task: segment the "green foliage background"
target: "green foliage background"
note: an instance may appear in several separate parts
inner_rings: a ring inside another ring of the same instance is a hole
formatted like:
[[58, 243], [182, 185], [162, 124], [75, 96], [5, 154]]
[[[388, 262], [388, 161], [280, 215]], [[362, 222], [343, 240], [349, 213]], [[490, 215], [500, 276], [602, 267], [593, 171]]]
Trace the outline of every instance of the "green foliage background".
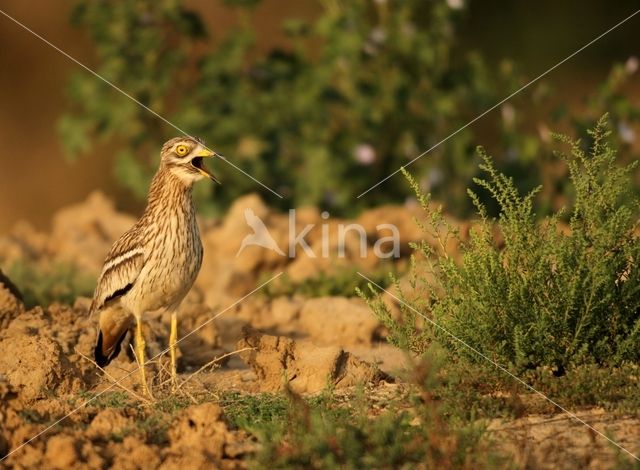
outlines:
[[[480, 54], [459, 50], [457, 28], [466, 11], [449, 7], [446, 1], [398, 0], [319, 0], [322, 12], [311, 22], [290, 17], [281, 24], [289, 46], [264, 49], [252, 26], [252, 12], [259, 0], [224, 2], [237, 13], [238, 23], [225, 34], [208, 31], [198, 12], [187, 9], [181, 0], [124, 0], [116, 3], [81, 0], [74, 11], [72, 22], [88, 32], [96, 48], [98, 73], [185, 131], [203, 138], [217, 151], [285, 197], [279, 199], [236, 170], [218, 161], [216, 169], [224, 179], [224, 188], [198, 187], [210, 210], [223, 210], [239, 195], [258, 190], [270, 204], [288, 207], [306, 204], [319, 205], [337, 215], [349, 215], [364, 206], [401, 201], [412, 194], [401, 177], [394, 177], [359, 200], [355, 197], [526, 83], [513, 63], [506, 61], [491, 69]], [[464, 216], [473, 209], [465, 193], [477, 171], [473, 147], [479, 142], [493, 142], [496, 167], [513, 175], [521, 188], [528, 189], [543, 181], [551, 200], [563, 191], [563, 174], [545, 170], [550, 164], [549, 140], [535, 120], [582, 136], [602, 113], [609, 110], [616, 129], [626, 130], [638, 120], [640, 113], [620, 91], [635, 68], [616, 65], [607, 81], [585, 101], [587, 111], [583, 120], [572, 120], [564, 109], [549, 106], [553, 94], [547, 85], [539, 83], [484, 119], [481, 138], [471, 125], [412, 165], [422, 190], [447, 203], [451, 211]], [[139, 198], [145, 197], [150, 177], [156, 169], [160, 144], [179, 132], [90, 74], [80, 70], [69, 82], [70, 108], [60, 120], [58, 130], [71, 157], [90, 151], [93, 140], [108, 141], [118, 148], [116, 177]]]

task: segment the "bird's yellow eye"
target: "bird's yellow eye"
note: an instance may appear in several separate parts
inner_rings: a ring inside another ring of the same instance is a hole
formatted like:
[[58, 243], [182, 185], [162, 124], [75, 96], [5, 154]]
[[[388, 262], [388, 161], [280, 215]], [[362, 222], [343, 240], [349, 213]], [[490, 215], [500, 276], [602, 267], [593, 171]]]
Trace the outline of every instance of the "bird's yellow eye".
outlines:
[[189, 148], [185, 145], [178, 145], [176, 148], [176, 154], [179, 156], [184, 156], [188, 154], [189, 152]]

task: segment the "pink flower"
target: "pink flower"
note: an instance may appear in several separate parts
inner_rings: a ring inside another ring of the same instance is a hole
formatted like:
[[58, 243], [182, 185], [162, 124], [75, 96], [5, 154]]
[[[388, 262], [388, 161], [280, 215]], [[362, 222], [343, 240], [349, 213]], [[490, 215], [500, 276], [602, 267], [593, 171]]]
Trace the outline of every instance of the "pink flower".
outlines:
[[447, 0], [446, 2], [450, 9], [457, 10], [464, 8], [464, 0]]
[[630, 56], [625, 63], [625, 71], [630, 75], [634, 73], [638, 70], [639, 65], [639, 61], [637, 57], [633, 56]]
[[369, 144], [364, 144], [364, 143], [356, 146], [353, 153], [355, 160], [359, 163], [363, 165], [371, 165], [376, 159], [376, 153], [374, 148]]
[[636, 138], [634, 129], [622, 120], [618, 126], [618, 131], [621, 139], [624, 143], [629, 144], [633, 144]]

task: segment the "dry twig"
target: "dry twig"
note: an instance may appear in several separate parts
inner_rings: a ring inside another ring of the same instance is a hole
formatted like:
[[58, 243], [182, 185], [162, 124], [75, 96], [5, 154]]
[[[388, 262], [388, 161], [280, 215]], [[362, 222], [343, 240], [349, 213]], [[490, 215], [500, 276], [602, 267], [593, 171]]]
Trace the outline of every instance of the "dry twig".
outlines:
[[93, 364], [97, 368], [115, 385], [137, 399], [151, 405], [152, 402], [146, 398], [138, 394], [132, 390], [125, 386], [119, 381], [109, 374], [105, 369], [101, 367], [92, 359], [86, 356], [80, 352], [76, 348], [76, 353], [80, 355], [84, 359]]
[[188, 377], [178, 386], [177, 390], [179, 390], [189, 381], [194, 377], [221, 360], [232, 355], [240, 353], [248, 350], [252, 350], [255, 348], [247, 347], [242, 349], [230, 352], [223, 355], [219, 357], [214, 358], [213, 360], [199, 368], [198, 370], [194, 372]]

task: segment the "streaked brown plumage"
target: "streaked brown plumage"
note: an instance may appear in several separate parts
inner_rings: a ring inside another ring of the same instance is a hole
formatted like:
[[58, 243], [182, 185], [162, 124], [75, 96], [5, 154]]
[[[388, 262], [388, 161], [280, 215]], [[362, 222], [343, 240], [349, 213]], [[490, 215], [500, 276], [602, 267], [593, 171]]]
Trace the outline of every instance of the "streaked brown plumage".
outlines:
[[[125, 333], [136, 322], [136, 353], [140, 362], [144, 365], [144, 342], [141, 329], [141, 318], [145, 312], [165, 308], [172, 314], [172, 328], [170, 342], [173, 372], [175, 378], [175, 344], [177, 333], [176, 310], [190, 289], [200, 269], [203, 253], [192, 198], [192, 187], [194, 182], [206, 176], [215, 179], [202, 165], [202, 157], [212, 157], [216, 154], [207, 150], [202, 141], [188, 137], [177, 137], [166, 142], [162, 148], [160, 166], [151, 183], [147, 206], [142, 216], [135, 225], [115, 242], [107, 256], [94, 293], [91, 312], [101, 311], [99, 332], [95, 352], [96, 363], [101, 366], [107, 365], [118, 353]], [[144, 367], [140, 367], [144, 391], [148, 392], [144, 375]]]

